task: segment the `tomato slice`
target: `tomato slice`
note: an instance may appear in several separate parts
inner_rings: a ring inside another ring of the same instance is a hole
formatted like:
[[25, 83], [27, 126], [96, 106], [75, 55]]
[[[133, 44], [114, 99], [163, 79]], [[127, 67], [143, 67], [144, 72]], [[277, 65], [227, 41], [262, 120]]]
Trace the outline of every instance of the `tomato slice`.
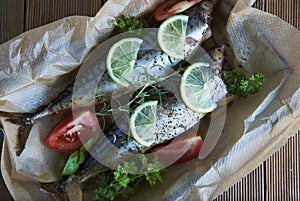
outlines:
[[182, 163], [198, 157], [201, 148], [203, 143], [203, 141], [200, 135], [200, 133], [191, 130], [186, 133], [182, 138], [170, 143], [165, 144], [156, 146], [151, 149], [151, 152], [156, 154], [160, 160], [162, 162], [166, 164], [177, 163]]
[[177, 13], [174, 12], [176, 11], [170, 12], [169, 10], [172, 6], [181, 1], [183, 0], [169, 0], [165, 2], [160, 4], [156, 9], [154, 12], [154, 17], [156, 21], [160, 21], [165, 19]]
[[88, 110], [83, 110], [83, 111], [72, 113], [67, 116], [61, 121], [51, 130], [46, 139], [45, 142], [46, 145], [51, 148], [61, 152], [70, 153], [80, 149], [83, 143], [87, 142], [92, 136], [96, 131], [100, 129], [99, 123], [97, 118], [95, 114]]
[[162, 3], [155, 9], [154, 13], [154, 17], [156, 21], [161, 21], [167, 18], [176, 14], [184, 11], [196, 4], [202, 1], [203, 0], [184, 0], [186, 1], [178, 0], [167, 0], [166, 2]]

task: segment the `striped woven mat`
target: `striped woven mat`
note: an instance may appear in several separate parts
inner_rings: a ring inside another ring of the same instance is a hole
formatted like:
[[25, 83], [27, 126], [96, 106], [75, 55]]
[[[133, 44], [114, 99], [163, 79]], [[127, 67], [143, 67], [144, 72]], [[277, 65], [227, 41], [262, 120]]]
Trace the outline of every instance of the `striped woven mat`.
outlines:
[[[300, 149], [299, 142], [300, 132], [298, 132], [279, 150], [244, 178], [215, 199], [216, 201], [223, 200], [234, 200], [232, 201], [245, 200], [253, 201], [260, 200], [274, 201], [289, 200], [300, 200]], [[17, 35], [25, 31], [51, 22], [66, 16], [75, 15], [81, 15], [94, 16], [95, 14], [105, 2], [105, 0], [24, 0], [0, 0], [0, 43], [4, 42]], [[276, 15], [293, 25], [300, 30], [300, 0], [257, 0], [254, 6], [259, 9]]]

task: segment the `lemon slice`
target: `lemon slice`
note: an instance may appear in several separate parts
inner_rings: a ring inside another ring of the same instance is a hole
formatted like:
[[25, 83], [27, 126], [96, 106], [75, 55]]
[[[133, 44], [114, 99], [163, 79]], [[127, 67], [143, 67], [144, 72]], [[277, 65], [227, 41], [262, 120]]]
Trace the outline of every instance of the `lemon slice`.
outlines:
[[202, 113], [207, 113], [213, 111], [218, 105], [212, 101], [211, 88], [210, 90], [209, 84], [212, 80], [214, 75], [212, 74], [211, 69], [208, 63], [202, 62], [197, 62], [186, 69], [181, 79], [180, 87], [180, 91], [183, 101], [189, 108], [195, 112]]
[[171, 17], [170, 17], [161, 24], [158, 30], [158, 42], [161, 49], [168, 55], [176, 59], [180, 59], [180, 60], [184, 59], [184, 44], [186, 36], [187, 25], [188, 21], [188, 16], [184, 15], [176, 15]]
[[132, 77], [132, 70], [135, 63], [136, 57], [137, 59], [137, 54], [143, 41], [142, 39], [138, 38], [124, 38], [119, 41], [112, 46], [109, 51], [108, 54], [106, 62], [107, 64], [107, 69], [110, 76], [113, 81], [120, 85], [124, 87], [128, 87], [130, 84]]
[[148, 147], [152, 145], [155, 140], [155, 136], [156, 122], [157, 118], [156, 115], [157, 109], [157, 105], [158, 101], [147, 101], [142, 104], [136, 108], [130, 118], [130, 127], [131, 133], [134, 139], [139, 143], [146, 147]]

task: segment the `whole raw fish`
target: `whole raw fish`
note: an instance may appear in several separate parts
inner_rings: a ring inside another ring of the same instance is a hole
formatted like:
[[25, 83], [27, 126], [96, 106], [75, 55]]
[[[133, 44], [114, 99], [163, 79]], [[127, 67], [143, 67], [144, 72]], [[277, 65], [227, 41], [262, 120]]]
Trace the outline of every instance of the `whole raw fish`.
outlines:
[[[186, 35], [185, 48], [185, 58], [189, 58], [203, 42], [212, 36], [210, 28], [212, 17], [212, 12], [216, 2], [207, 0], [200, 3], [183, 13], [189, 16], [188, 26]], [[80, 102], [80, 98], [89, 99], [95, 99], [95, 97], [101, 97], [101, 94], [112, 94], [113, 91], [120, 87], [114, 82], [110, 78], [107, 72], [104, 72], [102, 79], [98, 85], [96, 93], [89, 97], [75, 97], [79, 100], [72, 100], [72, 95], [74, 84], [73, 82], [66, 90], [59, 94], [57, 99], [53, 100], [48, 106], [38, 109], [36, 113], [32, 114], [27, 114], [25, 118], [22, 120], [24, 124], [33, 124], [36, 120], [52, 114], [57, 114], [67, 110], [70, 110], [72, 106], [72, 101]], [[142, 49], [139, 51], [135, 66], [146, 68], [149, 66], [156, 66], [163, 67], [163, 69], [169, 69], [177, 65], [180, 61], [170, 57], [160, 50], [156, 49]], [[156, 35], [144, 39], [146, 44], [150, 44], [156, 41]], [[161, 74], [160, 69], [154, 68], [150, 73], [154, 75]], [[80, 82], [86, 85], [81, 87], [84, 89], [90, 89], [90, 82]], [[94, 69], [89, 76], [93, 75], [99, 76], [100, 73]], [[88, 77], [87, 80], [89, 81], [93, 80], [93, 77]]]
[[[59, 192], [64, 192], [64, 187], [72, 181], [74, 180], [79, 183], [82, 183], [95, 176], [100, 172], [107, 170], [107, 166], [116, 167], [120, 161], [126, 160], [126, 156], [135, 153], [135, 154], [144, 153], [156, 144], [160, 144], [175, 138], [193, 127], [199, 123], [200, 119], [204, 117], [204, 114], [196, 113], [190, 110], [182, 101], [179, 94], [180, 92], [175, 90], [179, 88], [178, 77], [172, 77], [175, 78], [168, 81], [171, 83], [171, 90], [164, 94], [162, 108], [158, 110], [157, 117], [156, 131], [155, 133], [157, 141], [148, 147], [143, 146], [130, 137], [129, 124], [126, 120], [123, 125], [115, 125], [106, 132], [105, 133], [105, 137], [100, 137], [89, 150], [89, 154], [85, 162], [75, 174], [64, 178], [59, 182], [56, 185]], [[211, 95], [211, 99], [217, 102], [227, 94], [226, 87], [218, 73], [222, 68], [224, 57], [225, 45], [219, 48], [215, 48], [212, 57], [213, 63], [212, 65], [210, 79], [213, 79], [214, 86], [211, 86], [214, 90]], [[158, 99], [157, 94], [151, 92], [151, 95], [147, 97], [145, 101]], [[167, 85], [165, 82], [163, 86]]]
[[[100, 67], [89, 68], [88, 72], [84, 72], [81, 76], [77, 85], [78, 79], [73, 83], [64, 91], [60, 93], [56, 99], [52, 101], [49, 105], [38, 108], [36, 113], [30, 114], [16, 114], [14, 118], [12, 114], [1, 113], [0, 115], [12, 117], [11, 121], [22, 125], [19, 130], [18, 141], [19, 149], [17, 152], [17, 156], [21, 153], [25, 146], [26, 140], [33, 123], [39, 119], [51, 115], [71, 110], [74, 105], [78, 107], [87, 107], [91, 105], [104, 102], [109, 101], [108, 97], [114, 92], [121, 90], [122, 92], [126, 93], [121, 87], [111, 80], [108, 74], [105, 70], [105, 63], [102, 59]], [[185, 58], [187, 59], [193, 56], [196, 51], [204, 41], [211, 37], [212, 34], [210, 28], [213, 10], [216, 3], [216, 0], [205, 0], [186, 11], [183, 13], [189, 16], [186, 38], [184, 47], [185, 51]], [[173, 67], [177, 66], [182, 61], [171, 58], [159, 49], [152, 49], [148, 47], [140, 49], [135, 65], [135, 67], [142, 69], [149, 69], [149, 66], [154, 67], [147, 71], [148, 76], [156, 78], [161, 76], [162, 78], [171, 72]], [[154, 32], [148, 36], [143, 38], [145, 44], [150, 44], [157, 40]], [[140, 79], [141, 75], [135, 78]], [[101, 80], [97, 79], [101, 76]], [[76, 91], [74, 94], [74, 87]]]

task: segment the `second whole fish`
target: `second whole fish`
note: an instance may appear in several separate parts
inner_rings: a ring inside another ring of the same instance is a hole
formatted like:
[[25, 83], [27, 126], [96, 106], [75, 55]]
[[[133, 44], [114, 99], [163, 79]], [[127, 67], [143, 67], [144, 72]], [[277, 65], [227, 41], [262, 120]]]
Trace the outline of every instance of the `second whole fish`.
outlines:
[[[22, 125], [20, 128], [19, 133], [18, 148], [17, 155], [20, 155], [25, 146], [26, 140], [30, 130], [35, 121], [50, 115], [59, 114], [66, 111], [70, 111], [74, 105], [81, 107], [88, 107], [91, 103], [91, 105], [111, 100], [106, 95], [110, 96], [117, 91], [122, 91], [122, 87], [121, 87], [111, 80], [106, 70], [105, 59], [100, 61], [99, 60], [85, 71], [81, 71], [82, 67], [80, 69], [75, 82], [68, 86], [66, 90], [60, 93], [56, 99], [52, 101], [49, 105], [38, 108], [36, 113], [30, 114], [26, 114], [21, 118], [18, 117], [21, 115], [16, 115], [17, 118], [12, 117], [11, 121]], [[183, 13], [184, 14], [189, 16], [185, 43], [184, 47], [185, 51], [185, 60], [195, 55], [193, 55], [203, 42], [212, 36], [211, 29], [210, 29], [213, 13], [213, 11], [217, 1], [213, 0], [207, 0], [199, 3]], [[170, 57], [159, 49], [150, 49], [147, 47], [138, 51], [138, 56], [135, 64], [135, 68], [148, 69], [151, 67], [147, 72], [149, 76], [161, 76], [163, 77], [169, 74], [173, 67], [179, 64], [182, 60], [177, 60]], [[156, 41], [156, 35], [152, 33], [145, 36], [143, 39], [146, 46]], [[99, 52], [101, 48], [101, 44], [98, 50]], [[93, 55], [93, 51], [89, 56]], [[100, 76], [102, 80], [98, 80]], [[76, 90], [74, 94], [74, 89]]]
[[[196, 113], [192, 111], [183, 103], [177, 90], [179, 87], [178, 79], [174, 78], [175, 81], [171, 81], [173, 89], [163, 96], [163, 103], [161, 108], [157, 114], [157, 121], [155, 134], [157, 141], [149, 147], [142, 146], [131, 137], [130, 136], [128, 123], [121, 129], [122, 125], [115, 125], [106, 132], [104, 138], [103, 136], [93, 144], [93, 145], [89, 150], [90, 153], [85, 162], [76, 173], [64, 179], [60, 182], [56, 184], [59, 192], [64, 192], [65, 185], [74, 180], [79, 183], [82, 183], [97, 175], [100, 172], [107, 170], [107, 165], [115, 167], [126, 158], [126, 155], [132, 156], [133, 153], [138, 154], [143, 154], [153, 146], [173, 139], [185, 132], [199, 123], [200, 119], [205, 115], [203, 114]], [[211, 74], [211, 79], [213, 79], [215, 84], [212, 96], [215, 102], [217, 102], [227, 94], [226, 87], [216, 70], [221, 70], [224, 58], [225, 45], [220, 48], [216, 48], [212, 56], [213, 62]], [[157, 95], [152, 94], [146, 99], [157, 99]]]
[[[81, 99], [88, 100], [93, 100], [103, 94], [112, 94], [113, 91], [121, 87], [111, 80], [108, 74], [105, 70], [105, 63], [101, 63], [102, 66], [98, 67], [90, 67], [88, 72], [86, 72], [82, 75], [81, 90], [86, 92], [90, 90], [91, 86], [95, 86], [93, 82], [94, 80], [98, 80], [102, 70], [103, 74], [102, 79], [97, 84], [96, 90], [91, 92], [89, 97], [85, 92], [84, 97], [76, 97], [76, 99], [72, 98], [74, 83], [73, 83], [63, 92], [59, 94], [57, 99], [53, 100], [48, 106], [38, 109], [36, 113], [32, 114], [27, 114], [23, 121], [24, 124], [32, 124], [37, 120], [46, 116], [54, 114], [58, 114], [64, 111], [71, 109], [73, 101], [80, 105]], [[213, 12], [216, 2], [215, 0], [206, 0], [208, 1], [203, 1], [183, 13], [189, 16], [185, 44], [185, 58], [187, 59], [192, 56], [200, 45], [206, 40], [212, 36], [211, 29], [210, 29]], [[138, 53], [138, 56], [134, 67], [141, 67], [139, 68], [149, 69], [149, 67], [157, 66], [157, 68], [150, 68], [152, 69], [147, 71], [152, 75], [166, 75], [161, 72], [161, 67], [168, 74], [168, 70], [177, 65], [182, 60], [177, 60], [170, 57], [160, 50], [155, 48], [151, 49], [148, 47], [157, 47], [152, 44], [156, 39], [156, 35], [152, 35], [156, 32], [153, 32], [142, 38], [146, 47], [141, 49]]]

